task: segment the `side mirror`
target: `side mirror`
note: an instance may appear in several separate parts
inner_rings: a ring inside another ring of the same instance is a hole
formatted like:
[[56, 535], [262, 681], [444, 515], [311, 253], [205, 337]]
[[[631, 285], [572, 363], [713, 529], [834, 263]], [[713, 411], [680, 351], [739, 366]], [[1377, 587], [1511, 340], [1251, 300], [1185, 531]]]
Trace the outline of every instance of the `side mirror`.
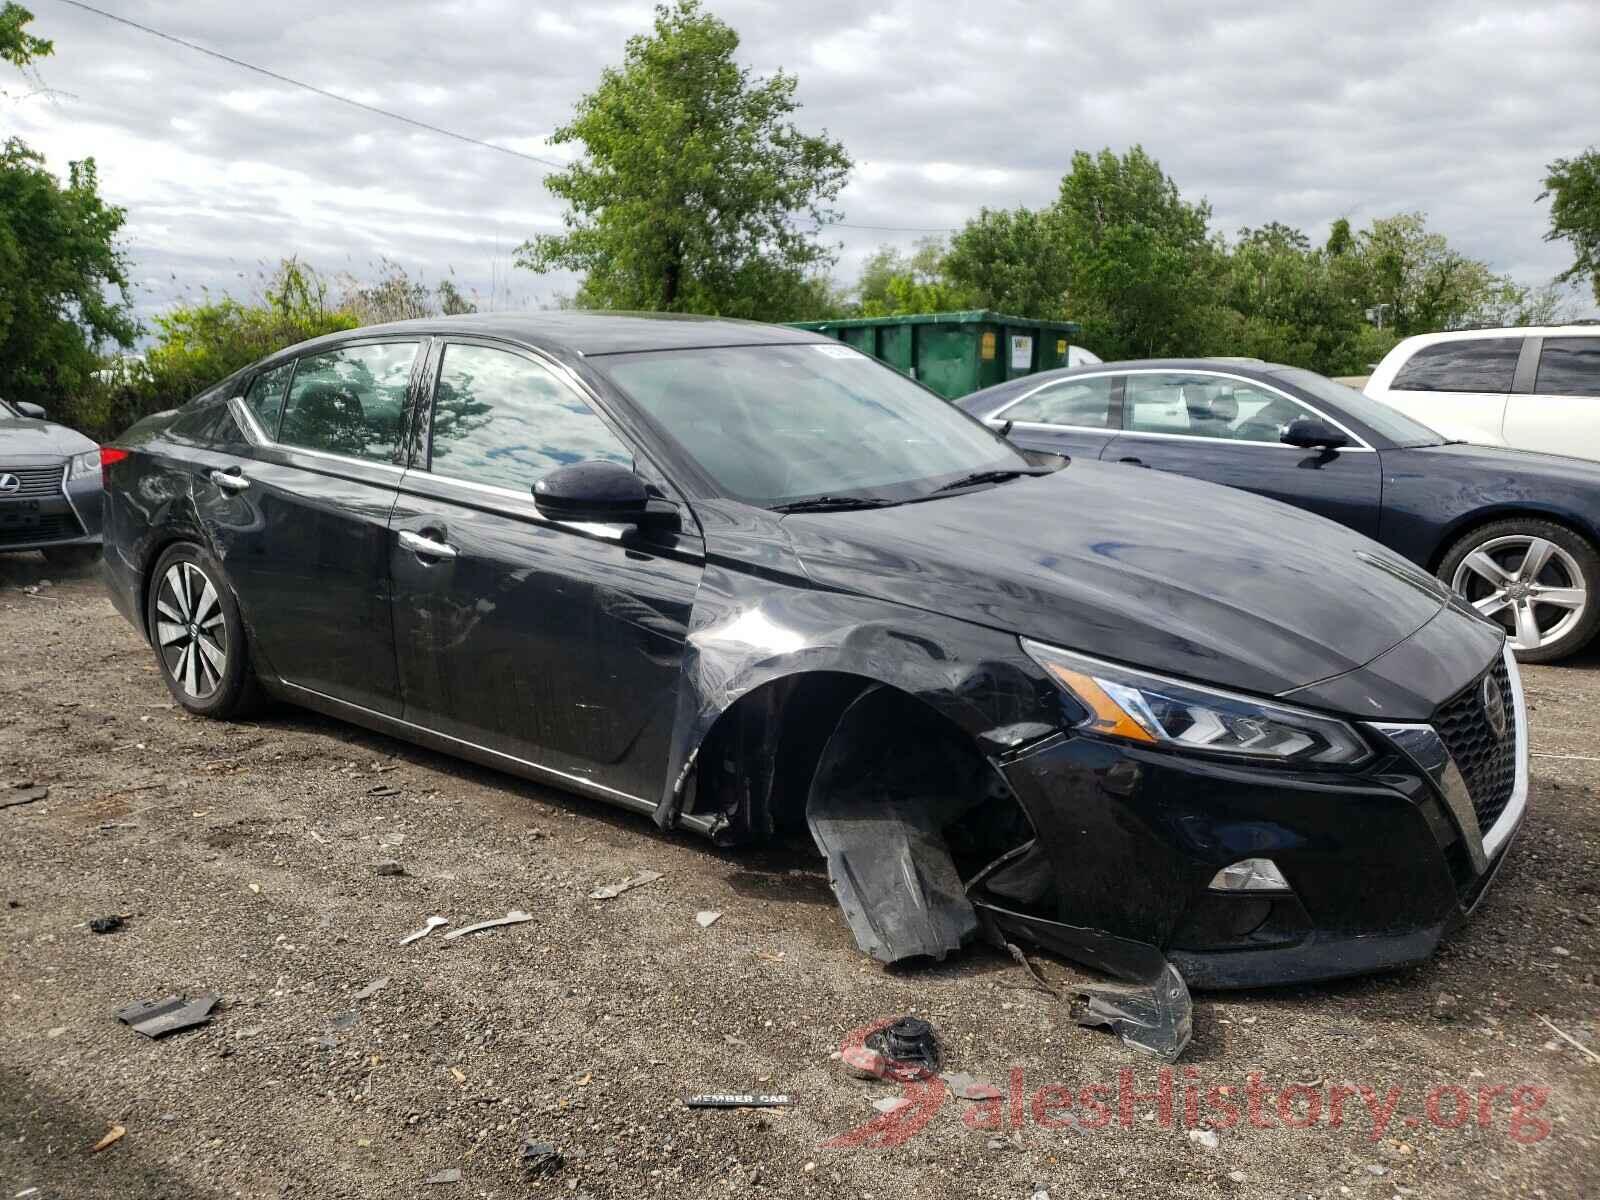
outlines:
[[1285, 444], [1302, 448], [1335, 449], [1350, 444], [1350, 437], [1319, 417], [1303, 416], [1292, 420], [1282, 427], [1279, 440]]
[[536, 507], [542, 515], [555, 520], [617, 524], [637, 524], [645, 519], [648, 509], [648, 493], [642, 480], [628, 467], [609, 461], [586, 461], [558, 468], [536, 482], [532, 489]]
[[40, 420], [46, 419], [48, 412], [41, 406], [33, 403], [18, 401], [14, 406], [23, 416]]

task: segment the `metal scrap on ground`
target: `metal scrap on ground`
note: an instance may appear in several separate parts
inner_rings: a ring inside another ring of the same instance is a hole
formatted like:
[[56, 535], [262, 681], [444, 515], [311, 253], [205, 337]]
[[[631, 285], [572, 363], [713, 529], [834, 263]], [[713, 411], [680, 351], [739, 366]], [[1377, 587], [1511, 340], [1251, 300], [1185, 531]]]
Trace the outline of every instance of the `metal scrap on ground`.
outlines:
[[564, 1159], [559, 1150], [551, 1143], [525, 1139], [521, 1145], [519, 1152], [519, 1160], [524, 1171], [530, 1176], [554, 1173], [563, 1165]]
[[352, 998], [357, 1001], [363, 1001], [369, 999], [387, 986], [390, 981], [387, 976], [373, 981], [353, 994]]
[[484, 921], [471, 925], [455, 929], [443, 935], [446, 940], [452, 939], [498, 927], [528, 922], [533, 919], [531, 914], [517, 910], [512, 910], [502, 917]]
[[656, 881], [663, 876], [659, 871], [646, 870], [617, 884], [603, 886], [590, 892], [589, 898], [595, 900], [612, 899], [634, 888]]
[[115, 1012], [116, 1018], [143, 1035], [155, 1039], [177, 1031], [206, 1023], [210, 1020], [212, 1009], [219, 1003], [221, 996], [214, 994], [204, 994], [191, 999], [174, 995], [158, 1000], [136, 1001]]
[[425, 923], [424, 927], [400, 939], [399, 945], [407, 945], [427, 936], [435, 929], [450, 924], [449, 920], [439, 916], [430, 916]]

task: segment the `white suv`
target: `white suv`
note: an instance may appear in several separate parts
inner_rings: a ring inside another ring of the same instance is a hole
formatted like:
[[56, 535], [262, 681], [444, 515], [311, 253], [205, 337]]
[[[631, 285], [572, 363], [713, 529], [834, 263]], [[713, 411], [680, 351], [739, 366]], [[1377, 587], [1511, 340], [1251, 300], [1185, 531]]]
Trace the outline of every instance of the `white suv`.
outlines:
[[1488, 329], [1420, 335], [1405, 339], [1387, 354], [1363, 388], [1365, 394], [1449, 435], [1492, 444], [1600, 460], [1600, 323], [1562, 326]]

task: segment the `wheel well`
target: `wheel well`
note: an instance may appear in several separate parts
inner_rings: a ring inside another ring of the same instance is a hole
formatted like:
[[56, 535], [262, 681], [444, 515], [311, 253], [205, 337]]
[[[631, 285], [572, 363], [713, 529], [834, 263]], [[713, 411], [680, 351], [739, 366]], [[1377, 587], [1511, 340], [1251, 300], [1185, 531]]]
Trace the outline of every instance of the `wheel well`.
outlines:
[[[774, 681], [748, 692], [721, 714], [702, 743], [697, 758], [694, 796], [688, 812], [720, 818], [717, 839], [725, 844], [764, 841], [804, 830], [808, 795], [824, 749], [850, 705], [867, 690], [885, 687], [872, 679], [841, 672], [809, 672]], [[987, 761], [972, 737], [942, 713], [908, 693], [891, 688], [892, 710], [905, 725], [926, 731], [925, 740], [946, 750], [957, 746], [979, 763]]]
[[1581, 538], [1600, 554], [1600, 541], [1593, 530], [1586, 528], [1583, 523], [1565, 515], [1544, 510], [1511, 507], [1498, 509], [1485, 513], [1479, 512], [1455, 526], [1440, 539], [1428, 562], [1428, 570], [1436, 576], [1449, 550], [1463, 538], [1480, 529], [1507, 520], [1526, 520], [1541, 521], [1561, 527]]

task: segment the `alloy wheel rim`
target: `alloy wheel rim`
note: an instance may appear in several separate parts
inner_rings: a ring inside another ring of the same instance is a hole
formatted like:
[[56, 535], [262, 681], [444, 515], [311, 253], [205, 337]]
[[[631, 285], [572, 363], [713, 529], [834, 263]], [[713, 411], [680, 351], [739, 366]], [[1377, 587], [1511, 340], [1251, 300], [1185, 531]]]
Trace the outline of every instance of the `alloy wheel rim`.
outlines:
[[1585, 581], [1575, 557], [1551, 540], [1533, 535], [1509, 535], [1491, 539], [1474, 548], [1457, 567], [1451, 584], [1480, 614], [1505, 625], [1513, 649], [1530, 650], [1549, 645], [1567, 636], [1581, 621], [1589, 601]]
[[187, 695], [197, 700], [207, 699], [219, 689], [227, 666], [228, 644], [226, 626], [217, 590], [201, 569], [189, 561], [175, 562], [164, 574], [156, 598], [158, 648], [166, 670]]

